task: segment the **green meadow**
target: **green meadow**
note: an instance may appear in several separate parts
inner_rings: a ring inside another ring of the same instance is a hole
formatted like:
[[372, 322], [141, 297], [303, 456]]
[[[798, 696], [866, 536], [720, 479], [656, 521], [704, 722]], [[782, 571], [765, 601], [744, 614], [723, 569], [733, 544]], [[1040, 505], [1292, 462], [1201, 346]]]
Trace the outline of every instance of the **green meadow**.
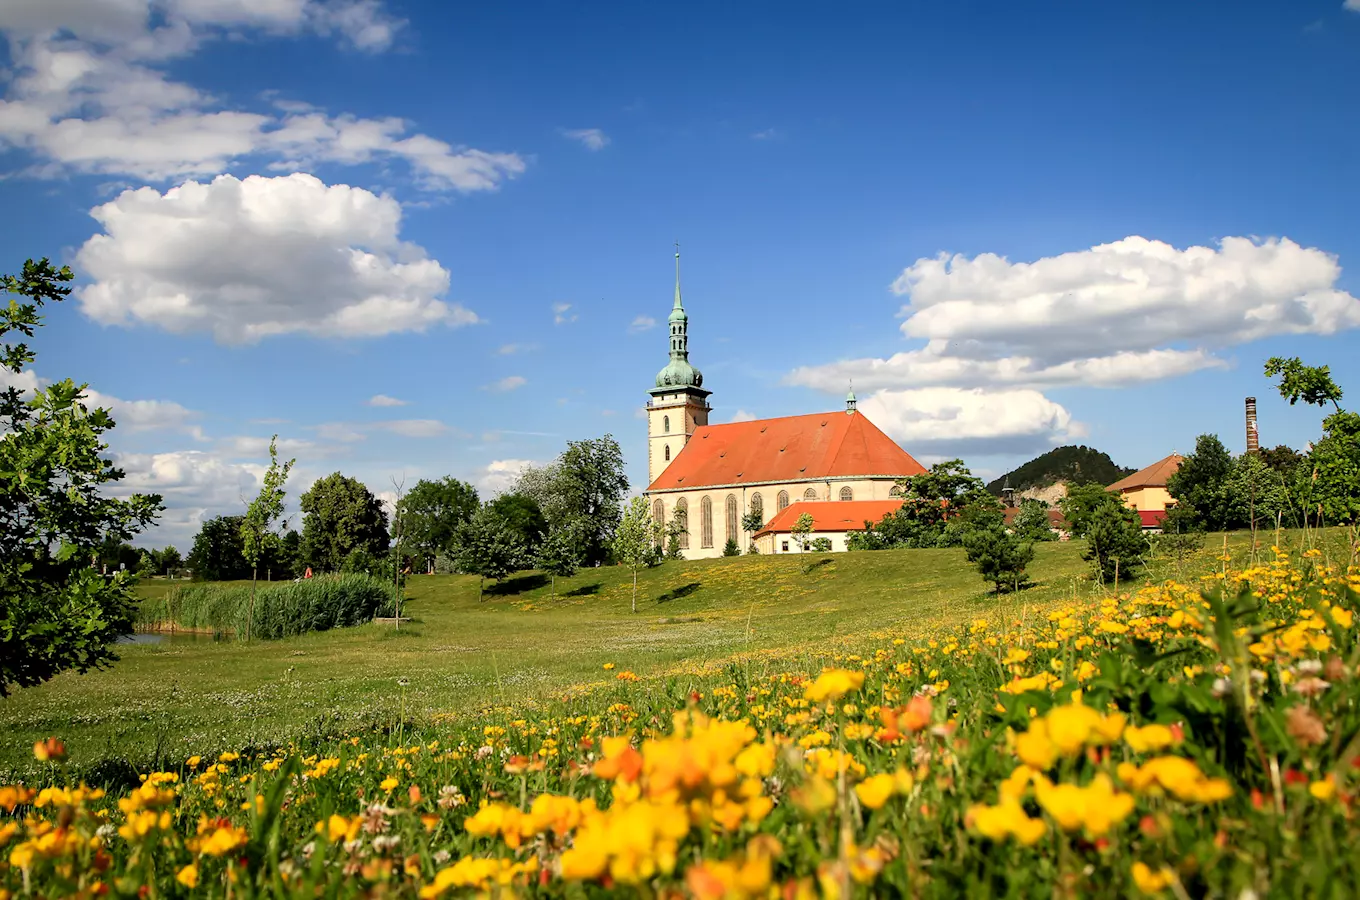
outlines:
[[[604, 666], [683, 682], [735, 664], [754, 669], [795, 658], [815, 664], [818, 657], [884, 636], [980, 617], [1025, 618], [1060, 600], [1088, 600], [1103, 591], [1091, 582], [1078, 542], [1041, 544], [1029, 572], [1034, 585], [1016, 594], [992, 595], [958, 550], [910, 550], [669, 562], [638, 574], [638, 613], [630, 612], [631, 574], [622, 567], [594, 568], [555, 582], [538, 573], [521, 573], [478, 594], [478, 579], [470, 576], [414, 576], [407, 587], [409, 622], [367, 625], [252, 643], [166, 635], [156, 643], [124, 645], [112, 668], [82, 675], [68, 674], [0, 701], [0, 781], [31, 769], [33, 741], [59, 735], [83, 764], [159, 765], [198, 753], [340, 734], [357, 729], [475, 716], [489, 708], [553, 703], [614, 682]], [[1213, 536], [1189, 564], [1157, 560], [1146, 578], [1188, 576], [1220, 565], [1221, 536]], [[1252, 550], [1248, 534], [1230, 538], [1235, 564], [1245, 563]], [[170, 582], [150, 581], [139, 588], [149, 598], [172, 588]]]

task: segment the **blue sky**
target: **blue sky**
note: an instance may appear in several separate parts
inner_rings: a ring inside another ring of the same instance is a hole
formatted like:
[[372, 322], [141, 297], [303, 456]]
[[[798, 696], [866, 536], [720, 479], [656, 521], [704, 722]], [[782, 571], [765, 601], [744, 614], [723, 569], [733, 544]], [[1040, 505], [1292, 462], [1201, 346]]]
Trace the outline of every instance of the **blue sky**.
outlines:
[[551, 460], [568, 440], [613, 432], [623, 443], [635, 489], [645, 487], [643, 401], [667, 354], [663, 323], [672, 294], [672, 241], [680, 240], [693, 362], [704, 371], [717, 422], [837, 408], [852, 377], [864, 411], [925, 463], [958, 455], [991, 476], [1060, 443], [1089, 443], [1129, 466], [1145, 465], [1213, 430], [1241, 449], [1243, 396], [1259, 397], [1262, 441], [1300, 446], [1318, 434], [1320, 412], [1284, 406], [1259, 371], [1277, 353], [1326, 363], [1360, 397], [1356, 144], [1360, 86], [1360, 15], [1336, 0], [1223, 4], [862, 4], [852, 16], [829, 4], [465, 4], [358, 0], [11, 0], [0, 12], [7, 48], [0, 91], [1, 270], [47, 254], [77, 269], [79, 295], [51, 313], [28, 384], [66, 376], [89, 382], [120, 422], [111, 444], [135, 488], [165, 493], [170, 509], [141, 543], [187, 546], [201, 519], [244, 507], [276, 430], [298, 463], [293, 492], [337, 468], [387, 492], [392, 479], [456, 475], [495, 492], [523, 462]]

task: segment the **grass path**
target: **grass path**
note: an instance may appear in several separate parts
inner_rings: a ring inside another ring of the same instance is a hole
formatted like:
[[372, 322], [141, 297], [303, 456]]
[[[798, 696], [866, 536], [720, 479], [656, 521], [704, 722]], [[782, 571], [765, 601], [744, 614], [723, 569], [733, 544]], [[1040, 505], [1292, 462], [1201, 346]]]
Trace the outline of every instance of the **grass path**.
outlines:
[[[491, 587], [479, 603], [475, 577], [429, 576], [412, 578], [407, 610], [415, 621], [398, 631], [377, 624], [268, 642], [175, 641], [126, 647], [112, 670], [64, 676], [0, 702], [0, 780], [29, 768], [33, 741], [52, 735], [63, 736], [77, 758], [152, 761], [391, 722], [403, 708], [408, 719], [475, 714], [485, 706], [550, 700], [603, 681], [606, 661], [643, 676], [697, 671], [742, 657], [751, 666], [774, 652], [814, 662], [830, 650], [873, 635], [907, 633], [924, 626], [1002, 614], [1012, 618], [1092, 592], [1077, 542], [1040, 545], [1030, 571], [1036, 586], [1013, 596], [994, 597], [957, 550], [907, 550], [818, 556], [810, 573], [797, 557], [758, 557], [672, 562], [639, 574], [639, 613], [630, 613], [631, 579], [623, 568], [599, 568], [557, 581], [555, 597], [545, 575], [523, 574]], [[1232, 540], [1237, 555], [1246, 555], [1245, 536]], [[148, 594], [169, 587], [154, 581], [143, 588]]]

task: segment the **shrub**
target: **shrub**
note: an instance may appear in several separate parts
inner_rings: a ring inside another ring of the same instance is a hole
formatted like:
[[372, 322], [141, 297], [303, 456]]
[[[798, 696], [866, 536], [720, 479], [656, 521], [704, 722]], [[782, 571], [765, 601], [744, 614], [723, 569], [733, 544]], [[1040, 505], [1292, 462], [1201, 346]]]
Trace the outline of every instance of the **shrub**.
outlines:
[[1033, 560], [1034, 552], [1032, 543], [1024, 542], [1016, 535], [1009, 533], [999, 526], [974, 529], [966, 534], [964, 541], [968, 561], [974, 564], [983, 578], [993, 583], [998, 594], [1006, 586], [1018, 589], [1025, 583], [1024, 574], [1027, 565]]
[[[382, 613], [390, 614], [395, 607], [395, 589], [392, 584], [364, 574], [324, 575], [263, 588], [257, 594], [252, 635], [267, 640], [365, 623]], [[138, 614], [138, 623], [147, 627], [169, 627], [225, 633], [245, 633], [250, 601], [250, 587], [245, 585], [191, 584], [173, 589], [162, 597], [144, 604]]]
[[810, 549], [814, 552], [829, 552], [832, 548], [832, 542], [830, 538], [824, 537], [819, 537], [814, 539], [810, 543]]
[[724, 547], [722, 556], [727, 557], [735, 557], [740, 555], [740, 550], [735, 538], [729, 538]]
[[1086, 527], [1087, 548], [1082, 557], [1093, 563], [1101, 582], [1110, 582], [1118, 577], [1129, 578], [1144, 564], [1143, 556], [1149, 549], [1149, 541], [1142, 531], [1138, 513], [1122, 504], [1109, 503], [1098, 506], [1091, 514]]

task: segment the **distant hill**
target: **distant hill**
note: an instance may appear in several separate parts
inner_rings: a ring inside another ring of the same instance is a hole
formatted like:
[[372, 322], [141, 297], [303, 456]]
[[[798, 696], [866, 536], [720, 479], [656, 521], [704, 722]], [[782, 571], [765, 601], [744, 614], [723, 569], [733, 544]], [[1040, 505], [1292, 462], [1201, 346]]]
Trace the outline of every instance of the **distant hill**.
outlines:
[[1134, 472], [1134, 469], [1117, 466], [1106, 453], [1084, 446], [1070, 445], [1054, 449], [1026, 463], [988, 484], [987, 489], [998, 496], [1008, 478], [1010, 486], [1018, 492], [1048, 487], [1059, 482], [1085, 483], [1094, 482], [1109, 485]]

